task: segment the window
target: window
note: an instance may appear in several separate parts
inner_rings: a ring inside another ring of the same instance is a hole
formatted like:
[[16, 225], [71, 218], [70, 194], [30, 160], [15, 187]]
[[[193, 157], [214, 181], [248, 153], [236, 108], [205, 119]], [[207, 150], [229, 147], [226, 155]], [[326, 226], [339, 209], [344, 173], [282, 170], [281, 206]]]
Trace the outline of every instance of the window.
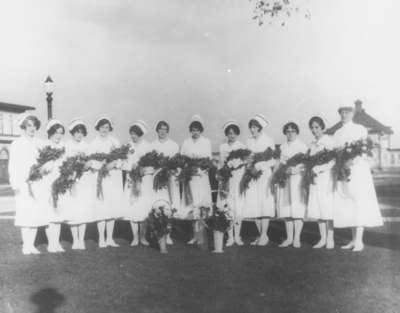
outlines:
[[3, 124], [3, 118], [4, 114], [2, 113], [0, 113], [0, 134], [3, 134], [4, 133]]

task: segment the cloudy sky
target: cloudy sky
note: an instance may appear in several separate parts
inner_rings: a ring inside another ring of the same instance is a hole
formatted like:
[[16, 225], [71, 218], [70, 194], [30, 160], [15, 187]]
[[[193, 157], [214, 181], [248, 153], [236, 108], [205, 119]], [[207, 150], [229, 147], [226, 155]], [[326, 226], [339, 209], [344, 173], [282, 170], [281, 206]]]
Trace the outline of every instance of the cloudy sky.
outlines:
[[[309, 118], [314, 114], [322, 115], [332, 124], [337, 121], [337, 106], [352, 105], [355, 99], [360, 98], [367, 112], [385, 124], [392, 126], [395, 132], [393, 145], [400, 148], [400, 78], [400, 22], [398, 15], [400, 4], [399, 0], [291, 0], [300, 6], [301, 12], [286, 20], [284, 28], [277, 21], [260, 27], [252, 18], [253, 0], [206, 0], [198, 1], [176, 0], [161, 1], [105, 0], [40, 0], [34, 1], [2, 0], [0, 6], [0, 101], [35, 106], [41, 120], [46, 117], [43, 81], [49, 73], [56, 83], [54, 110], [57, 118], [67, 122], [73, 117], [83, 116], [91, 125], [98, 116], [109, 115], [116, 124], [116, 135], [124, 142], [129, 125], [139, 118], [144, 119], [152, 126], [160, 119], [166, 119], [172, 126], [171, 135], [180, 143], [187, 135], [187, 125], [191, 115], [198, 113], [206, 120], [206, 133], [216, 145], [223, 139], [221, 125], [229, 118], [236, 118], [243, 126], [243, 141], [247, 135], [246, 123], [254, 113], [265, 113], [271, 123], [267, 130], [278, 142], [282, 142], [281, 127], [290, 118], [299, 121], [302, 131], [301, 135], [306, 143], [311, 138], [306, 126]], [[310, 9], [311, 19], [304, 19], [302, 11]]]

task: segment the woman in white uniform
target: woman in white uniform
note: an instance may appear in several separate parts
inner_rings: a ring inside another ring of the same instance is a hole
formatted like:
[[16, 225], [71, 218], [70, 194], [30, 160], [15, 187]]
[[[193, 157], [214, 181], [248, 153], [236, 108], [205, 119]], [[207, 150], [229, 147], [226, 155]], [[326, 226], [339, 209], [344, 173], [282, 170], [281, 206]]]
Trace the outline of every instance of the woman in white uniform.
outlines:
[[[162, 153], [166, 157], [170, 158], [174, 156], [179, 153], [179, 148], [178, 144], [169, 138], [169, 132], [170, 128], [169, 124], [165, 121], [159, 121], [156, 126], [157, 138], [152, 144], [152, 148], [158, 153]], [[169, 183], [167, 188], [162, 189], [155, 192], [155, 201], [159, 200], [163, 200], [168, 201], [171, 205], [171, 207], [177, 210], [179, 209], [180, 200], [180, 196], [179, 183], [174, 175], [170, 175], [169, 179]], [[167, 236], [167, 244], [174, 244], [169, 233]]]
[[[36, 198], [39, 205], [49, 212], [48, 217], [48, 226], [46, 229], [46, 233], [48, 240], [48, 252], [52, 253], [57, 252], [64, 252], [64, 250], [60, 243], [60, 239], [61, 223], [65, 221], [66, 218], [64, 209], [59, 207], [55, 208], [52, 196], [52, 184], [59, 176], [59, 168], [64, 160], [65, 156], [65, 152], [59, 159], [47, 163], [45, 167], [48, 173], [38, 181], [32, 184], [32, 191]], [[48, 140], [44, 142], [42, 148], [49, 146], [52, 148], [61, 149], [65, 149], [65, 144], [61, 141], [65, 133], [65, 129], [62, 123], [58, 119], [53, 119], [48, 122], [46, 128]]]
[[[65, 207], [68, 222], [71, 226], [71, 231], [73, 240], [72, 249], [85, 249], [85, 243], [84, 238], [85, 236], [86, 224], [93, 220], [93, 216], [94, 196], [96, 192], [96, 175], [90, 171], [86, 171], [73, 187], [72, 190], [61, 196], [59, 201], [61, 206]], [[72, 138], [66, 142], [66, 157], [79, 156], [77, 155], [87, 156], [89, 153], [89, 146], [84, 139], [87, 135], [87, 130], [86, 123], [81, 119], [73, 119], [69, 125], [68, 128]]]
[[[334, 164], [334, 159], [327, 164], [317, 165], [310, 170], [315, 174], [314, 183], [310, 185], [307, 210], [307, 218], [313, 220], [317, 220], [320, 234], [320, 239], [318, 243], [312, 247], [319, 248], [325, 247], [328, 249], [334, 249], [333, 212], [333, 183], [332, 168]], [[328, 151], [333, 150], [333, 139], [328, 135], [324, 135], [325, 123], [321, 117], [315, 116], [309, 120], [309, 127], [315, 138], [311, 143], [310, 148], [310, 157], [325, 150]]]
[[20, 116], [19, 125], [22, 130], [22, 135], [11, 143], [10, 149], [9, 172], [11, 186], [15, 193], [16, 208], [15, 221], [15, 226], [20, 227], [23, 245], [22, 250], [23, 255], [41, 253], [35, 248], [34, 244], [38, 227], [43, 226], [48, 224], [47, 212], [45, 208], [39, 206], [36, 200], [29, 191], [29, 187], [27, 182], [29, 175], [31, 166], [35, 164], [41, 142], [36, 136], [37, 131], [40, 127], [40, 122], [36, 116], [24, 114]]
[[[109, 170], [109, 175], [103, 179], [102, 183], [103, 197], [96, 197], [96, 193], [92, 196], [95, 197], [94, 216], [93, 220], [97, 221], [97, 225], [99, 236], [99, 247], [102, 248], [109, 246], [116, 247], [120, 246], [113, 240], [113, 232], [116, 219], [122, 217], [123, 212], [122, 207], [119, 203], [122, 203], [123, 199], [123, 187], [121, 166], [123, 162], [115, 161], [107, 165], [107, 169]], [[95, 128], [98, 132], [97, 136], [91, 143], [89, 149], [91, 153], [110, 153], [113, 149], [121, 147], [120, 146], [119, 140], [109, 134], [113, 129], [112, 123], [110, 119], [106, 117], [102, 117], [96, 121]]]
[[[190, 137], [184, 140], [181, 149], [181, 154], [193, 158], [212, 158], [211, 144], [210, 140], [202, 135], [204, 128], [204, 123], [201, 117], [197, 115], [192, 117], [190, 125], [189, 124]], [[188, 212], [197, 210], [202, 207], [212, 208], [211, 188], [208, 173], [207, 171], [199, 170], [198, 175], [193, 177], [189, 183], [192, 199], [192, 203], [185, 203], [185, 195], [183, 195], [181, 204], [180, 211]], [[197, 242], [195, 235], [188, 243], [193, 245]], [[198, 227], [197, 222], [193, 221], [193, 234]]]
[[[145, 222], [150, 212], [154, 200], [153, 181], [154, 168], [143, 168], [141, 175], [141, 181], [138, 187], [138, 194], [132, 193], [132, 182], [129, 177], [124, 189], [124, 194], [128, 205], [123, 218], [130, 221], [133, 235], [133, 240], [130, 246], [137, 246], [139, 242], [143, 245], [148, 246], [149, 244], [145, 237], [146, 233], [146, 226]], [[129, 144], [131, 148], [127, 161], [123, 165], [124, 170], [130, 171], [138, 166], [138, 163], [141, 157], [147, 153], [152, 151], [152, 145], [143, 137], [148, 131], [147, 124], [143, 121], [139, 120], [131, 126], [129, 130], [130, 138]]]
[[[246, 219], [254, 220], [258, 229], [260, 236], [250, 244], [254, 245], [265, 246], [269, 243], [268, 232], [270, 218], [275, 216], [274, 200], [270, 186], [271, 172], [276, 160], [272, 159], [268, 161], [262, 161], [255, 164], [256, 168], [262, 171], [262, 175], [257, 180], [253, 180], [250, 182], [248, 190], [246, 190], [244, 195], [243, 218]], [[275, 148], [274, 140], [264, 132], [265, 128], [269, 124], [266, 118], [261, 114], [257, 114], [250, 120], [248, 124], [251, 136], [247, 141], [247, 147], [253, 154], [263, 152], [269, 148], [274, 150]]]
[[[366, 154], [351, 160], [348, 165], [351, 171], [350, 177], [350, 181], [338, 181], [336, 187], [334, 198], [334, 212], [333, 219], [335, 228], [343, 228], [350, 227], [352, 231], [352, 239], [349, 244], [342, 247], [344, 249], [351, 249], [354, 251], [360, 251], [364, 249], [363, 238], [364, 227], [374, 227], [383, 225], [383, 223], [380, 211], [369, 165]], [[342, 121], [342, 127], [335, 132], [334, 137], [334, 143], [337, 148], [342, 148], [346, 145], [361, 139], [366, 139], [368, 135], [366, 128], [353, 122], [353, 117], [354, 113], [352, 107], [343, 107], [338, 110]]]
[[[301, 243], [300, 238], [303, 225], [303, 220], [305, 216], [306, 202], [304, 191], [302, 186], [302, 182], [304, 171], [304, 164], [300, 164], [289, 168], [289, 173], [290, 175], [286, 185], [284, 188], [278, 187], [277, 192], [277, 217], [285, 220], [285, 225], [287, 237], [279, 246], [282, 247], [287, 247], [291, 245], [296, 248], [301, 248]], [[283, 126], [283, 133], [286, 135], [287, 141], [281, 145], [280, 150], [281, 150], [280, 163], [286, 163], [288, 159], [299, 153], [306, 153], [308, 149], [304, 143], [298, 139], [299, 129], [298, 125], [293, 122], [289, 122]]]
[[[228, 185], [228, 193], [223, 197], [226, 198], [226, 202], [234, 218], [233, 225], [228, 231], [228, 239], [225, 246], [231, 246], [235, 243], [238, 245], [244, 245], [240, 235], [242, 221], [243, 197], [239, 191], [239, 185], [244, 173], [244, 167], [232, 170], [232, 176], [229, 180]], [[240, 134], [240, 129], [238, 123], [233, 120], [228, 120], [223, 127], [224, 134], [228, 140], [220, 146], [220, 157], [219, 168], [223, 167], [229, 154], [233, 151], [241, 149], [246, 149], [246, 146], [237, 139]]]

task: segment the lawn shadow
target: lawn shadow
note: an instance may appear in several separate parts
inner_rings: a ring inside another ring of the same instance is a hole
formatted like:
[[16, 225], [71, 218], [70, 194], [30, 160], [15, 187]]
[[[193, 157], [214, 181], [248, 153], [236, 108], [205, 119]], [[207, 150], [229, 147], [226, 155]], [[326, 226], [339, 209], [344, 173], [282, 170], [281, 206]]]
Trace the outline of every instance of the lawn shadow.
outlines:
[[56, 313], [56, 308], [61, 306], [65, 301], [65, 297], [61, 294], [54, 288], [45, 288], [35, 293], [30, 297], [30, 301], [37, 305], [37, 309], [34, 313]]

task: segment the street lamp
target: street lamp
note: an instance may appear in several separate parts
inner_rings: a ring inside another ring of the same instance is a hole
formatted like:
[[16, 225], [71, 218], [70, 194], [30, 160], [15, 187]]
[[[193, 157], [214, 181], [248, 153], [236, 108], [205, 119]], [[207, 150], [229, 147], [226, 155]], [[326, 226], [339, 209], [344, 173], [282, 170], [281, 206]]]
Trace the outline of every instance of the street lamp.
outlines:
[[52, 97], [54, 90], [54, 83], [50, 76], [47, 76], [47, 77], [44, 83], [46, 95], [47, 95], [47, 106], [48, 120], [52, 119], [52, 105], [53, 97]]

